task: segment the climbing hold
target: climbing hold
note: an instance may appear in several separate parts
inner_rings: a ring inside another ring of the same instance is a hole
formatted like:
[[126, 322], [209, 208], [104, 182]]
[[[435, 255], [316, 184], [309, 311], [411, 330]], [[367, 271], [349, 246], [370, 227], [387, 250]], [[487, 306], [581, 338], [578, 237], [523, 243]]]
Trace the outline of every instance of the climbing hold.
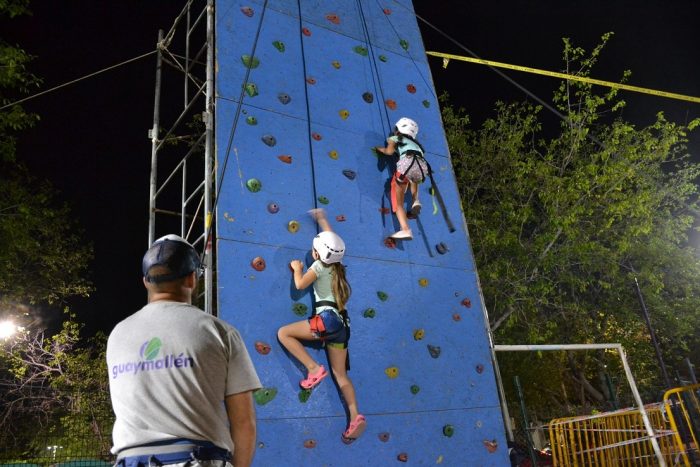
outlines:
[[374, 98], [372, 93], [368, 92], [366, 92], [362, 94], [362, 96], [363, 100], [367, 103], [372, 103]]
[[443, 434], [447, 437], [452, 437], [454, 433], [454, 428], [452, 425], [448, 424], [447, 424], [443, 426], [443, 431], [442, 429]]
[[466, 307], [469, 308], [471, 307], [471, 302], [469, 298], [466, 298], [461, 301], [461, 305]]
[[315, 448], [316, 446], [316, 441], [313, 439], [308, 439], [304, 441], [304, 447], [310, 449]]
[[444, 242], [441, 242], [435, 245], [436, 249], [439, 254], [444, 254], [448, 252], [449, 250], [447, 246]]
[[332, 61], [331, 63], [334, 68], [336, 69], [340, 69], [341, 67], [341, 65], [339, 61]]
[[263, 442], [259, 442], [258, 444], [258, 448], [262, 449], [263, 447], [264, 449], [265, 445]]
[[289, 222], [287, 228], [290, 233], [296, 233], [299, 229], [300, 226], [299, 225], [298, 221], [294, 220], [293, 220]]
[[425, 334], [425, 330], [423, 329], [417, 329], [419, 330], [415, 330], [413, 336], [415, 341], [416, 340], [421, 340], [424, 338]]
[[477, 420], [475, 423], [475, 425], [477, 428], [481, 428], [483, 426], [483, 422], [481, 420]]
[[277, 393], [277, 388], [273, 387], [263, 387], [263, 388], [256, 390], [253, 394], [255, 401], [258, 405], [265, 405], [276, 397]]
[[288, 164], [291, 164], [292, 160], [292, 156], [290, 155], [279, 155], [278, 158], [281, 161]]
[[431, 357], [435, 359], [436, 359], [440, 356], [441, 350], [440, 346], [435, 346], [428, 344], [427, 347]]
[[382, 432], [378, 434], [378, 437], [381, 442], [385, 442], [389, 441], [390, 437], [390, 434], [387, 432]]
[[317, 198], [320, 203], [325, 205], [329, 204], [329, 199], [326, 197], [322, 195], [321, 196], [317, 196], [319, 197]]
[[269, 213], [274, 214], [278, 213], [280, 208], [278, 204], [273, 202], [268, 204], [267, 209]]
[[263, 136], [261, 139], [263, 143], [271, 147], [272, 147], [276, 145], [276, 138], [273, 136], [268, 134]]
[[258, 95], [258, 90], [256, 84], [252, 83], [247, 83], [244, 87], [245, 91], [248, 95], [250, 97], [254, 97]]
[[365, 47], [358, 45], [353, 48], [353, 51], [363, 56], [367, 56], [368, 55], [368, 51]]
[[299, 391], [298, 397], [300, 402], [304, 403], [308, 401], [311, 395], [312, 391], [313, 390], [307, 389], [303, 389]]
[[348, 110], [344, 109], [339, 111], [339, 117], [340, 115], [341, 119], [346, 120], [349, 116], [350, 114]]
[[250, 191], [254, 193], [259, 192], [262, 186], [261, 182], [258, 179], [252, 178], [246, 182], [246, 185], [249, 190]]
[[411, 84], [408, 84], [406, 87], [408, 92], [412, 94], [416, 93], [416, 89], [415, 85]]
[[336, 160], [338, 159], [338, 152], [335, 150], [330, 150], [328, 154], [331, 159]]
[[311, 32], [308, 28], [304, 27], [303, 29], [302, 27], [302, 34], [308, 37], [309, 36], [311, 36]]
[[349, 169], [344, 169], [342, 172], [344, 176], [346, 176], [348, 179], [353, 180], [356, 178], [356, 173], [353, 171]]
[[292, 310], [296, 316], [304, 316], [307, 312], [308, 308], [305, 304], [296, 302], [292, 306]]
[[312, 137], [315, 141], [319, 141], [323, 138], [322, 137], [320, 134], [314, 132], [312, 133]]
[[423, 100], [422, 103], [425, 108], [429, 108], [430, 106], [430, 102], [427, 100]]
[[306, 82], [311, 85], [313, 85], [317, 82], [315, 78], [311, 77], [307, 77]]
[[443, 460], [444, 460], [444, 456], [443, 455], [439, 455], [436, 461], [436, 464], [442, 464]]
[[387, 62], [388, 60], [388, 58], [384, 55], [379, 55], [379, 60], [383, 62]]
[[280, 52], [285, 52], [285, 45], [282, 41], [278, 41], [278, 40], [272, 43], [275, 48]]
[[256, 117], [252, 116], [248, 116], [246, 119], [246, 123], [250, 125], [257, 125], [257, 121]]
[[287, 105], [291, 100], [291, 98], [289, 94], [283, 93], [279, 93], [278, 95], [278, 99], [283, 105]]
[[480, 374], [482, 374], [484, 370], [484, 368], [483, 364], [477, 364], [475, 368], [477, 373]]
[[248, 17], [252, 17], [254, 14], [254, 9], [248, 6], [244, 6], [240, 9], [243, 14]]
[[368, 318], [373, 318], [375, 317], [376, 313], [375, 309], [371, 308], [367, 308], [363, 313], [363, 317]]
[[418, 281], [419, 286], [422, 287], [427, 287], [427, 286], [429, 282], [427, 278], [420, 278]]
[[399, 372], [399, 371], [398, 367], [389, 367], [385, 369], [385, 373], [390, 379], [394, 379], [398, 376]]
[[408, 454], [403, 452], [397, 455], [397, 460], [399, 460], [401, 462], [407, 462], [408, 460]]
[[452, 319], [457, 322], [461, 321], [461, 315], [459, 313], [455, 313], [452, 315]]
[[251, 261], [251, 265], [256, 271], [260, 271], [259, 272], [264, 270], [266, 266], [265, 260], [261, 257], [256, 257]]
[[484, 440], [483, 443], [489, 453], [493, 453], [497, 450], [498, 446], [497, 440], [495, 439], [494, 439], [490, 441], [488, 440]]
[[339, 25], [340, 23], [340, 19], [338, 15], [336, 14], [327, 14], [326, 17], [327, 20], [336, 25]]
[[383, 8], [383, 11], [385, 15], [389, 15], [391, 14], [391, 10], [389, 8], [385, 8], [384, 10]]
[[339, 222], [345, 222], [346, 220], [346, 216], [344, 215], [337, 215], [336, 217], [336, 221]]
[[263, 355], [265, 355], [269, 354], [271, 350], [271, 346], [268, 344], [264, 342], [260, 341], [256, 341], [255, 344], [255, 348], [257, 352]]
[[385, 102], [387, 107], [391, 110], [396, 110], [397, 106], [396, 102], [395, 101], [391, 99], [387, 99]]
[[394, 249], [396, 246], [396, 242], [393, 238], [389, 237], [388, 237], [384, 240], [384, 244], [387, 248]]
[[413, 395], [419, 394], [420, 388], [419, 386], [414, 384], [415, 385], [411, 385], [410, 390]]
[[224, 217], [228, 222], [232, 222], [236, 220], [227, 212], [224, 212]]
[[385, 301], [388, 300], [388, 294], [382, 291], [377, 291], [377, 295], [378, 297], [381, 301]]
[[407, 51], [409, 47], [409, 44], [407, 40], [403, 39], [402, 38], [399, 42], [402, 48]]
[[241, 56], [241, 60], [244, 65], [248, 68], [254, 69], [258, 67], [260, 63], [260, 60], [256, 57], [245, 54]]
[[383, 208], [379, 208], [379, 212], [384, 215], [390, 213], [390, 209], [386, 207], [381, 207]]

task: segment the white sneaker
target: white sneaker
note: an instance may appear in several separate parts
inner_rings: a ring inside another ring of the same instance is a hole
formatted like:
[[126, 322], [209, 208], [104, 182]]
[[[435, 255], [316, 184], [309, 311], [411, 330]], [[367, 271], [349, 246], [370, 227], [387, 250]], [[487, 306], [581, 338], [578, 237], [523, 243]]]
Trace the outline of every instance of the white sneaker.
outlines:
[[391, 234], [390, 238], [402, 240], [412, 240], [412, 233], [410, 229], [408, 230], [402, 230], [398, 231], [392, 235]]
[[419, 200], [417, 200], [413, 202], [410, 212], [413, 216], [419, 216], [421, 211], [422, 205]]

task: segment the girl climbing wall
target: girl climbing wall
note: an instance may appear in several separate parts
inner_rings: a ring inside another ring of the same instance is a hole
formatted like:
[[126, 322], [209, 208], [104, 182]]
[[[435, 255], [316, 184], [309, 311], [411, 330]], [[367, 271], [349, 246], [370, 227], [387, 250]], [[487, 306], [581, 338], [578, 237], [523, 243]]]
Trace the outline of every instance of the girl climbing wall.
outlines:
[[343, 442], [349, 444], [356, 440], [364, 431], [366, 427], [365, 417], [359, 413], [354, 387], [347, 373], [349, 369], [348, 358], [348, 344], [350, 337], [349, 320], [345, 306], [352, 292], [345, 276], [345, 268], [341, 263], [345, 250], [345, 245], [341, 237], [333, 232], [323, 209], [315, 209], [309, 212], [323, 230], [312, 241], [312, 255], [315, 261], [304, 274], [302, 260], [292, 260], [289, 265], [293, 273], [294, 284], [299, 291], [313, 285], [315, 300], [315, 308], [311, 318], [286, 325], [278, 330], [278, 339], [285, 348], [307, 368], [307, 378], [300, 381], [300, 386], [304, 389], [311, 390], [328, 375], [326, 368], [315, 361], [304, 348], [302, 341], [310, 341], [321, 340], [326, 347], [327, 355], [332, 371], [346, 403], [350, 421], [347, 428], [341, 435]]

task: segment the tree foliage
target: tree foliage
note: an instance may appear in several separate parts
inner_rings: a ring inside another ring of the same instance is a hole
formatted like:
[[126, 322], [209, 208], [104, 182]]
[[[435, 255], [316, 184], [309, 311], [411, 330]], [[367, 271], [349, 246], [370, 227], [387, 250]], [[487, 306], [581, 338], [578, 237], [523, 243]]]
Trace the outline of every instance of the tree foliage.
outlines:
[[[700, 165], [691, 160], [685, 145], [688, 133], [700, 124], [697, 120], [683, 126], [669, 121], [660, 112], [649, 126], [637, 127], [620, 117], [625, 104], [615, 89], [604, 91], [584, 83], [565, 81], [553, 95], [553, 103], [565, 118], [558, 129], [542, 127], [541, 108], [528, 103], [496, 103], [495, 115], [485, 121], [479, 129], [471, 129], [465, 110], [444, 105], [443, 116], [484, 295], [497, 342], [531, 344], [621, 342], [631, 355], [638, 382], [650, 392], [660, 388], [658, 369], [634, 288], [635, 277], [640, 283], [667, 361], [675, 362], [699, 343], [694, 331], [700, 323], [700, 267], [696, 250], [688, 245], [688, 235], [698, 212], [697, 181]], [[567, 388], [573, 405], [602, 402], [608, 388], [599, 383], [606, 365], [617, 365], [617, 360], [606, 358], [601, 352], [535, 357], [537, 368], [530, 372], [530, 383], [541, 385], [542, 371], [552, 372], [547, 381], [559, 400]], [[605, 34], [599, 46], [589, 53], [564, 40], [564, 61], [567, 73], [588, 77], [610, 35]], [[515, 367], [533, 356], [506, 359]], [[545, 389], [540, 397], [552, 402]], [[528, 369], [518, 368], [521, 375]]]

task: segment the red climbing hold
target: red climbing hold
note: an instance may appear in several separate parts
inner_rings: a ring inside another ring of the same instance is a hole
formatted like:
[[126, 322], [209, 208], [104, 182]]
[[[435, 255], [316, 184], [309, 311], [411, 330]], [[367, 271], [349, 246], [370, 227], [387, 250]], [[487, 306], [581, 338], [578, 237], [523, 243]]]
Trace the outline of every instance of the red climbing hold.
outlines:
[[262, 257], [255, 257], [251, 262], [251, 266], [257, 271], [262, 271], [264, 270], [266, 266], [265, 261]]
[[396, 110], [397, 106], [396, 102], [395, 101], [391, 99], [387, 99], [385, 102], [387, 107], [391, 110]]
[[308, 37], [309, 36], [311, 36], [311, 31], [307, 28], [302, 28], [302, 34]]
[[379, 208], [379, 212], [384, 215], [390, 213], [390, 209], [385, 207], [381, 207], [383, 208]]
[[471, 306], [471, 302], [469, 298], [466, 298], [461, 301], [461, 303], [462, 305], [468, 308], [472, 307]]
[[268, 344], [264, 342], [260, 341], [256, 341], [255, 344], [255, 348], [257, 352], [263, 355], [265, 355], [269, 354], [271, 350], [271, 346]]
[[393, 238], [389, 237], [388, 237], [384, 240], [384, 244], [387, 248], [394, 249], [396, 246], [396, 242]]
[[304, 447], [308, 449], [315, 448], [316, 446], [316, 441], [313, 439], [308, 439], [304, 441]]
[[461, 321], [461, 315], [459, 313], [455, 313], [452, 315], [452, 319], [457, 322]]
[[314, 132], [311, 136], [316, 141], [320, 141], [322, 138], [323, 137], [319, 134]]
[[398, 453], [397, 460], [399, 460], [401, 462], [407, 462], [408, 460], [408, 454], [406, 453], [400, 453], [399, 455]]
[[278, 158], [281, 161], [288, 164], [291, 164], [292, 160], [292, 156], [290, 155], [279, 155]]
[[252, 17], [254, 14], [254, 9], [248, 6], [243, 6], [245, 7], [241, 7], [241, 11], [244, 15], [248, 17]]
[[388, 442], [390, 438], [390, 433], [386, 432], [381, 432], [383, 433], [379, 433], [378, 436], [379, 440], [383, 442]]
[[336, 216], [336, 221], [339, 222], [345, 222], [346, 220], [346, 216], [344, 215], [340, 215]]
[[326, 17], [327, 20], [336, 25], [339, 25], [340, 23], [340, 19], [338, 15], [336, 14], [327, 14]]
[[493, 439], [495, 440], [488, 441], [490, 440], [484, 440], [483, 443], [484, 445], [487, 449], [489, 453], [493, 453], [497, 450], [498, 446], [497, 440]]
[[311, 85], [317, 84], [316, 83], [316, 79], [312, 77], [308, 77], [306, 80], [307, 83]]
[[408, 92], [412, 94], [416, 93], [416, 87], [412, 84], [408, 84], [406, 87]]
[[389, 8], [385, 8], [383, 11], [385, 15], [389, 15], [391, 14], [391, 10]]

